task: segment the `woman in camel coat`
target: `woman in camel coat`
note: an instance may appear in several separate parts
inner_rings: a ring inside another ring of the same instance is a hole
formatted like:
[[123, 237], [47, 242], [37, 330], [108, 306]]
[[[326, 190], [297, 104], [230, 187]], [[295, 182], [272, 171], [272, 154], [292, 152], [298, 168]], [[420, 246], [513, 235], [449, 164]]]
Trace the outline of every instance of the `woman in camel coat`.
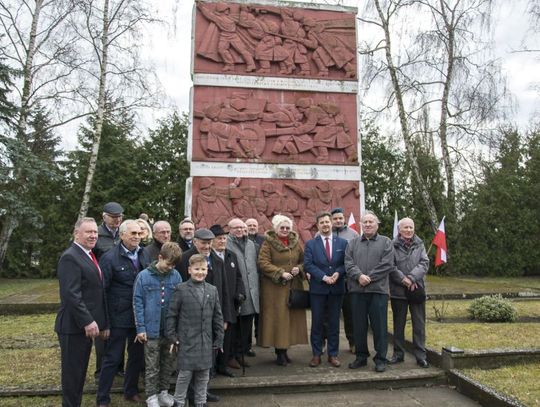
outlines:
[[258, 260], [262, 276], [261, 289], [260, 329], [259, 338], [261, 346], [274, 346], [278, 365], [285, 366], [291, 362], [286, 350], [292, 345], [308, 343], [306, 317], [306, 311], [302, 309], [289, 309], [287, 305], [290, 288], [302, 289], [305, 276], [303, 269], [303, 251], [299, 241], [298, 234], [292, 230], [292, 220], [282, 215], [276, 215], [272, 220], [274, 230], [266, 231], [265, 240], [261, 247]]

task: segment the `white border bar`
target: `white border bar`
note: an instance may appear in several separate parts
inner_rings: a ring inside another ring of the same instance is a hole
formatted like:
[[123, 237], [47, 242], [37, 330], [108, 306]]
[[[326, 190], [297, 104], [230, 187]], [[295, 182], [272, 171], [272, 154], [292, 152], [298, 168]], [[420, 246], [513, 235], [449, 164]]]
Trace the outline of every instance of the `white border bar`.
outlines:
[[360, 168], [356, 166], [324, 165], [300, 165], [280, 163], [282, 164], [238, 163], [204, 162], [191, 161], [190, 176], [196, 176], [242, 178], [288, 179], [307, 180], [329, 180], [360, 181]]
[[343, 81], [331, 80], [276, 77], [249, 76], [235, 75], [211, 74], [197, 73], [193, 75], [193, 85], [198, 86], [231, 87], [282, 90], [325, 92], [356, 94], [358, 93], [358, 81]]

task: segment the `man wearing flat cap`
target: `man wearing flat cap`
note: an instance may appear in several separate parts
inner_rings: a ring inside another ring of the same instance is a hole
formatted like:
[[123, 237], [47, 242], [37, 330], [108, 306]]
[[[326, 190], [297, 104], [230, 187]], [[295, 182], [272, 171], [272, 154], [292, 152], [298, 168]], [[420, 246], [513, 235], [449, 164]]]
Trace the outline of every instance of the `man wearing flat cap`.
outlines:
[[216, 235], [212, 243], [212, 251], [216, 256], [213, 271], [222, 270], [223, 277], [227, 290], [227, 294], [228, 303], [222, 305], [222, 309], [228, 310], [223, 313], [224, 319], [228, 326], [226, 326], [223, 347], [223, 351], [218, 354], [216, 369], [218, 373], [228, 377], [234, 377], [234, 375], [228, 367], [229, 361], [236, 358], [234, 344], [237, 326], [238, 308], [245, 298], [245, 290], [236, 255], [231, 251], [226, 248], [227, 240], [227, 234], [220, 225], [216, 224], [209, 228]]
[[[119, 231], [119, 227], [122, 222], [124, 209], [118, 202], [109, 202], [104, 205], [102, 216], [103, 222], [98, 228], [98, 238], [94, 248], [92, 250], [98, 262], [102, 256], [120, 241]], [[105, 342], [99, 337], [94, 340], [96, 355], [96, 368], [94, 374], [95, 379], [98, 380], [100, 375], [102, 358], [105, 352]], [[122, 376], [124, 369], [124, 363], [123, 358], [120, 363], [118, 372]]]
[[119, 227], [122, 222], [124, 209], [118, 202], [109, 202], [104, 205], [102, 214], [103, 222], [98, 229], [98, 239], [93, 251], [99, 262], [99, 260], [103, 254], [109, 250], [119, 242]]
[[[219, 257], [211, 248], [212, 242], [215, 237], [211, 230], [204, 228], [200, 228], [195, 231], [192, 248], [183, 253], [181, 260], [177, 265], [177, 269], [180, 273], [183, 281], [189, 281], [188, 266], [189, 268], [189, 259], [196, 254], [201, 254], [206, 258], [208, 265], [208, 273], [205, 281], [217, 288], [220, 303], [224, 319], [224, 329], [227, 330], [227, 321], [231, 319], [232, 310], [228, 306], [229, 303], [227, 285], [224, 280], [223, 271], [223, 263]], [[207, 401], [218, 401], [219, 397], [211, 393], [207, 392]], [[188, 398], [190, 399], [193, 394], [189, 388], [188, 390]]]

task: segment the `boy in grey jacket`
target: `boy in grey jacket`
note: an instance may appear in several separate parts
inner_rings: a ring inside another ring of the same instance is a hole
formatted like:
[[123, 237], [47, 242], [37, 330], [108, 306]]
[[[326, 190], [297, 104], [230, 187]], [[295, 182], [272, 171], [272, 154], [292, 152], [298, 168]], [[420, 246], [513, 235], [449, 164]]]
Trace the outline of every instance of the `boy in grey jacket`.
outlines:
[[180, 407], [184, 406], [189, 383], [193, 376], [195, 407], [201, 407], [206, 405], [206, 398], [210, 369], [212, 365], [214, 352], [222, 348], [224, 334], [223, 319], [217, 289], [205, 281], [208, 271], [207, 261], [203, 255], [195, 254], [189, 260], [189, 268], [190, 280], [177, 286], [170, 303], [169, 310], [167, 315], [166, 334], [171, 346], [171, 351], [178, 350], [178, 376], [175, 391], [174, 398]]

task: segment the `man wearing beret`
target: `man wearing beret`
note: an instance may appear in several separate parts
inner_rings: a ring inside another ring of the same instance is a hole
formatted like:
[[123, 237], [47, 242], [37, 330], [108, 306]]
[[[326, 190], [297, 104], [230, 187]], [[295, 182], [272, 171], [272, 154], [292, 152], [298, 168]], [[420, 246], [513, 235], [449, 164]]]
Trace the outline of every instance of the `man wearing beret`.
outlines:
[[217, 363], [217, 373], [221, 374], [228, 377], [235, 377], [228, 367], [229, 361], [235, 358], [234, 343], [238, 313], [238, 307], [245, 298], [245, 290], [236, 255], [226, 248], [227, 240], [227, 234], [220, 225], [216, 224], [209, 229], [214, 233], [215, 237], [212, 243], [212, 251], [216, 256], [214, 263], [214, 270], [222, 270], [223, 277], [227, 290], [227, 294], [228, 303], [222, 305], [222, 309], [228, 310], [223, 313], [224, 319], [228, 326], [225, 330], [223, 352], [218, 354]]

